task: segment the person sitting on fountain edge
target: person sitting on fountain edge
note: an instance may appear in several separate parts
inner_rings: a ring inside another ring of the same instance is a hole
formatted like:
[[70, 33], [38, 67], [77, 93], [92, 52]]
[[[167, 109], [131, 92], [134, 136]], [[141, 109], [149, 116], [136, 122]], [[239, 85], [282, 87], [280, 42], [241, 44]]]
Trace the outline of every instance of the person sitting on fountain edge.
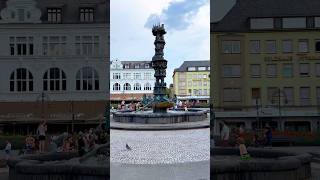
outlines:
[[245, 146], [245, 141], [243, 137], [239, 136], [237, 139], [237, 143], [239, 147], [240, 155], [241, 160], [248, 160], [250, 159], [250, 155], [247, 151], [246, 144]]

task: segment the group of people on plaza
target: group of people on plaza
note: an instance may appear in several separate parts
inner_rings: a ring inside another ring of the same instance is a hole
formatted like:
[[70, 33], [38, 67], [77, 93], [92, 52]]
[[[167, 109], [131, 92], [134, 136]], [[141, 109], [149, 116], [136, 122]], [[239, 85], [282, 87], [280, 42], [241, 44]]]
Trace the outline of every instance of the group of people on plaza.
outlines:
[[[84, 155], [87, 151], [88, 152], [92, 150], [96, 147], [96, 144], [102, 144], [107, 142], [107, 132], [99, 124], [99, 128], [93, 129], [95, 128], [85, 129], [83, 133], [82, 131], [70, 133], [65, 132], [59, 135], [53, 136], [47, 136], [47, 125], [45, 120], [38, 125], [37, 132], [34, 136], [30, 134], [26, 136], [25, 141], [24, 147], [18, 154], [32, 154], [50, 152], [78, 152], [80, 156]], [[7, 159], [10, 157], [12, 149], [12, 143], [7, 139], [6, 144], [4, 151]]]
[[[122, 111], [127, 111], [125, 110], [132, 111], [142, 111], [148, 108], [141, 102], [133, 103], [135, 102], [133, 102], [126, 104], [124, 100], [119, 104], [118, 105], [117, 110]], [[196, 103], [196, 101], [190, 102], [183, 102], [180, 100], [176, 100], [175, 102], [174, 100], [174, 105], [173, 109], [185, 109], [187, 112], [188, 107], [194, 107]], [[113, 106], [112, 109], [115, 109]]]
[[243, 125], [241, 125], [237, 128], [233, 129], [233, 131], [232, 132], [230, 128], [223, 120], [221, 123], [220, 139], [221, 137], [221, 146], [226, 147], [230, 146], [230, 136], [234, 137], [236, 146], [238, 146], [240, 154], [241, 159], [246, 160], [250, 158], [250, 156], [247, 150], [247, 145], [251, 145], [257, 147], [262, 147], [260, 146], [267, 147], [271, 147], [272, 145], [272, 129], [267, 123], [265, 126], [262, 132], [255, 131], [251, 137], [252, 137], [251, 143], [246, 143], [246, 141], [245, 136], [246, 132]]

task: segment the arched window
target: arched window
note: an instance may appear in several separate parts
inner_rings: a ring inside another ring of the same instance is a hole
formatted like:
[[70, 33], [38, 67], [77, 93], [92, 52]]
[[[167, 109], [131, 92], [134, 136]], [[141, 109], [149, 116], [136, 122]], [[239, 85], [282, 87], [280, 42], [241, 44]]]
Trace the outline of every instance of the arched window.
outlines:
[[113, 86], [113, 90], [116, 91], [120, 91], [121, 87], [119, 83], [115, 83]]
[[66, 90], [66, 76], [64, 72], [61, 69], [57, 68], [50, 68], [49, 70], [45, 72], [43, 79], [43, 90], [46, 91], [53, 91]]
[[141, 90], [141, 85], [139, 83], [135, 83], [134, 86], [134, 90]]
[[10, 80], [10, 91], [12, 92], [16, 92], [14, 91], [20, 92], [33, 91], [33, 76], [31, 72], [25, 68], [19, 68], [17, 69], [11, 73]]
[[124, 86], [124, 90], [131, 90], [131, 85], [129, 83], [125, 83]]
[[152, 90], [150, 83], [146, 83], [144, 86], [144, 90]]
[[97, 72], [94, 68], [90, 67], [83, 67], [77, 72], [76, 79], [76, 90], [99, 90], [99, 77]]

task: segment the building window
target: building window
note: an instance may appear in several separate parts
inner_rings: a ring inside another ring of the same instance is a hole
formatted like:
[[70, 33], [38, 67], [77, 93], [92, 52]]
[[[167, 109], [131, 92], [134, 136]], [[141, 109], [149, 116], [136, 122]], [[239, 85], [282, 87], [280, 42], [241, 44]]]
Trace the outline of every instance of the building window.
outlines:
[[223, 77], [228, 78], [240, 77], [241, 73], [241, 66], [239, 65], [223, 65]]
[[124, 67], [125, 69], [129, 69], [129, 64], [125, 64]]
[[11, 73], [10, 80], [10, 91], [13, 92], [20, 92], [33, 91], [33, 77], [32, 73], [25, 68], [20, 68]]
[[131, 73], [123, 73], [123, 78], [126, 79], [131, 79]]
[[206, 69], [206, 67], [198, 67], [198, 70], [201, 71], [205, 71]]
[[289, 28], [287, 29], [294, 28], [306, 28], [306, 18], [304, 17], [298, 17], [294, 18], [290, 17], [292, 18], [282, 18], [283, 29], [284, 28]]
[[57, 68], [51, 68], [47, 71], [46, 71], [43, 77], [43, 90], [46, 91], [58, 91], [62, 90], [65, 91], [66, 89], [66, 76], [64, 72], [61, 69]]
[[318, 87], [317, 86], [316, 91], [317, 105], [320, 105], [320, 87]]
[[252, 99], [259, 99], [261, 96], [260, 88], [252, 88], [251, 91], [252, 95]]
[[135, 69], [139, 69], [140, 67], [140, 65], [139, 64], [135, 64], [134, 67]]
[[33, 37], [10, 37], [10, 55], [13, 56], [18, 55], [16, 56], [20, 56], [33, 55], [34, 54], [34, 50]]
[[320, 17], [315, 17], [314, 19], [315, 23], [315, 27], [318, 28], [320, 28]]
[[62, 12], [61, 8], [48, 8], [47, 10], [48, 22], [56, 23], [60, 23], [62, 20]]
[[320, 63], [316, 63], [315, 66], [315, 75], [318, 77], [320, 77]]
[[188, 67], [187, 70], [190, 71], [196, 71], [196, 67]]
[[300, 76], [309, 76], [310, 74], [310, 72], [309, 63], [301, 63], [300, 66], [299, 70], [300, 68]]
[[251, 18], [250, 21], [250, 28], [253, 29], [273, 29], [274, 27], [274, 19], [272, 18]]
[[93, 22], [94, 20], [94, 8], [80, 8], [80, 21], [83, 22]]
[[204, 81], [203, 84], [204, 87], [208, 86], [207, 85], [207, 81]]
[[206, 89], [203, 90], [203, 95], [208, 95], [208, 90]]
[[316, 40], [315, 45], [315, 50], [316, 52], [320, 52], [320, 40]]
[[298, 43], [298, 52], [303, 53], [305, 53], [309, 51], [309, 44], [308, 40], [299, 40]]
[[193, 94], [194, 96], [198, 95], [198, 90], [197, 89], [193, 89]]
[[198, 86], [201, 87], [202, 85], [202, 81], [198, 81]]
[[273, 104], [275, 104], [274, 98], [275, 98], [277, 91], [278, 93], [278, 88], [276, 87], [268, 87], [267, 90], [267, 97], [268, 103], [272, 105]]
[[124, 86], [124, 90], [131, 90], [131, 85], [129, 83], [125, 83]]
[[293, 87], [284, 87], [283, 91], [285, 95], [286, 100], [286, 104], [289, 105], [294, 105], [294, 91]]
[[145, 68], [150, 68], [149, 64], [145, 64]]
[[260, 48], [260, 41], [258, 40], [251, 40], [250, 43], [250, 53], [255, 54], [260, 53], [261, 49]]
[[289, 64], [283, 64], [283, 70], [282, 71], [283, 77], [289, 78], [293, 77], [293, 64], [291, 63]]
[[66, 54], [66, 36], [44, 36], [43, 39], [43, 55], [47, 56], [47, 55], [51, 56], [55, 56], [64, 55]]
[[99, 36], [76, 36], [76, 44], [75, 42], [76, 50], [76, 55], [83, 55], [94, 56], [98, 56], [100, 53], [99, 45], [100, 45], [99, 41]]
[[267, 77], [276, 77], [277, 75], [277, 65], [275, 64], [267, 64]]
[[115, 83], [113, 86], [113, 91], [120, 91], [121, 89], [121, 85], [119, 83]]
[[195, 81], [193, 81], [193, 86], [197, 86], [197, 82]]
[[137, 80], [141, 79], [141, 73], [134, 73], [134, 79]]
[[135, 83], [134, 86], [134, 90], [141, 90], [141, 85], [139, 83]]
[[224, 40], [226, 41], [222, 41], [222, 53], [229, 54], [239, 54], [240, 52], [240, 41], [234, 40], [236, 41], [232, 41], [228, 40], [229, 41]]
[[145, 73], [144, 74], [144, 78], [145, 80], [149, 80], [153, 78], [151, 78], [151, 73], [149, 72]]
[[179, 82], [179, 87], [184, 88], [185, 88], [186, 82]]
[[250, 67], [251, 77], [256, 78], [261, 76], [261, 66], [258, 64], [251, 64]]
[[76, 90], [99, 90], [99, 77], [97, 72], [94, 68], [90, 67], [84, 67], [78, 71], [76, 77]]
[[266, 53], [273, 54], [277, 52], [276, 41], [274, 40], [269, 40], [267, 41], [266, 42]]
[[23, 9], [18, 9], [18, 20], [21, 22], [25, 21], [25, 10]]
[[226, 102], [240, 102], [241, 100], [241, 89], [239, 88], [227, 88], [223, 89], [223, 101]]
[[150, 83], [146, 83], [144, 86], [144, 90], [148, 90], [148, 91], [152, 90], [151, 85]]
[[283, 40], [282, 43], [282, 52], [285, 53], [292, 53], [293, 51], [293, 45], [292, 40]]
[[113, 73], [113, 79], [121, 79], [121, 73]]
[[300, 87], [300, 105], [304, 106], [311, 105], [310, 91], [310, 87]]

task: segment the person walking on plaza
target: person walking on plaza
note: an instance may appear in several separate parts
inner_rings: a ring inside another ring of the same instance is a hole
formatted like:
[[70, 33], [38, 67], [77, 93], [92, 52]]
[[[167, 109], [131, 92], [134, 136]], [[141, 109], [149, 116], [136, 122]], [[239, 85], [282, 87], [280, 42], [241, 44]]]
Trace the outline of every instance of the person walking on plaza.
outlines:
[[6, 144], [5, 149], [4, 149], [6, 157], [5, 157], [7, 161], [10, 157], [12, 146], [11, 144], [7, 139]]
[[42, 153], [45, 151], [45, 147], [46, 137], [47, 126], [45, 121], [43, 121], [43, 122], [39, 124], [37, 131], [37, 132], [39, 139], [39, 152]]
[[272, 147], [272, 130], [270, 126], [269, 125], [268, 123], [265, 128], [265, 137], [266, 141], [265, 145], [268, 147]]
[[230, 128], [228, 127], [224, 121], [222, 121], [221, 125], [222, 123], [221, 137], [222, 143], [222, 147], [223, 146], [225, 147], [229, 145], [229, 144]]

